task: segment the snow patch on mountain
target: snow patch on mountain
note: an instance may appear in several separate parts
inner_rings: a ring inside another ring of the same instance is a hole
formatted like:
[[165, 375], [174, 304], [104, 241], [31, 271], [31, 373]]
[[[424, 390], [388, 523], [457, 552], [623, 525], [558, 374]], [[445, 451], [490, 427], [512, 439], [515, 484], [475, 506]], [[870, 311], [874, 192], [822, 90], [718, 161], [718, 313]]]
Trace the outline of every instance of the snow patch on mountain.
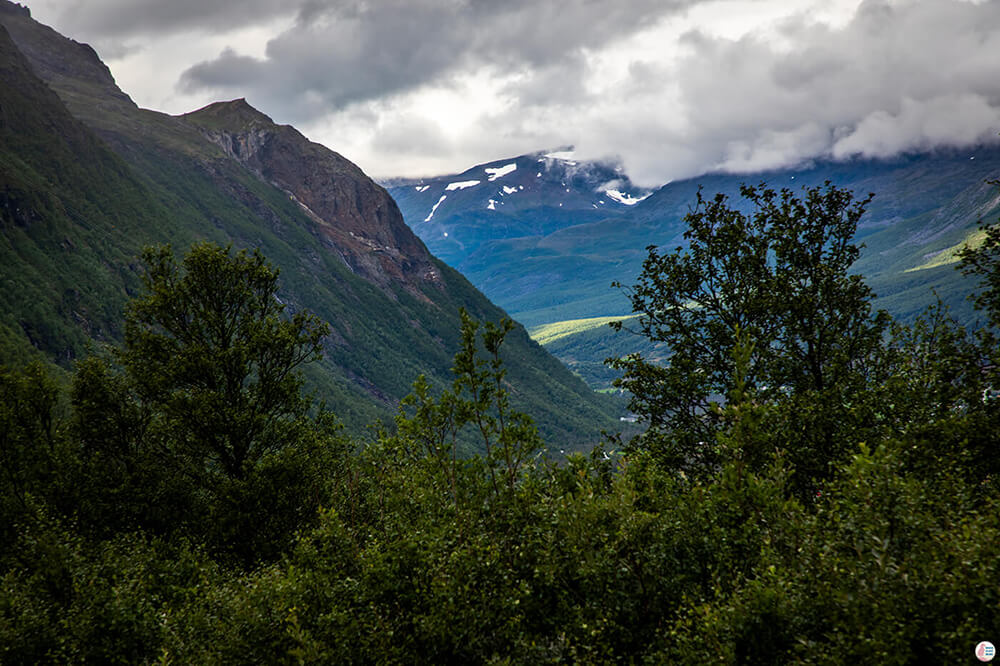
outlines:
[[440, 205], [447, 197], [447, 195], [442, 195], [436, 204], [432, 208], [429, 214], [424, 220], [424, 222], [429, 222], [432, 218], [437, 209]]
[[484, 170], [488, 176], [488, 181], [492, 182], [518, 169], [516, 163], [511, 163], [504, 166], [495, 168], [485, 168]]
[[431, 186], [427, 185], [422, 185], [424, 186], [416, 186], [415, 189], [418, 193], [421, 193], [427, 190]]
[[647, 198], [650, 194], [640, 197], [634, 197], [628, 194], [613, 189], [609, 189], [604, 192], [608, 195], [608, 197], [622, 204], [629, 206], [635, 205]]
[[470, 180], [468, 181], [454, 182], [447, 185], [445, 189], [448, 191], [460, 190], [475, 186], [480, 184], [482, 182], [479, 180]]
[[519, 188], [515, 187], [504, 186], [503, 189], [504, 194], [512, 194], [517, 192]]
[[545, 154], [543, 157], [553, 159], [567, 161], [572, 160], [576, 153], [572, 150], [564, 150], [562, 151], [557, 151]]

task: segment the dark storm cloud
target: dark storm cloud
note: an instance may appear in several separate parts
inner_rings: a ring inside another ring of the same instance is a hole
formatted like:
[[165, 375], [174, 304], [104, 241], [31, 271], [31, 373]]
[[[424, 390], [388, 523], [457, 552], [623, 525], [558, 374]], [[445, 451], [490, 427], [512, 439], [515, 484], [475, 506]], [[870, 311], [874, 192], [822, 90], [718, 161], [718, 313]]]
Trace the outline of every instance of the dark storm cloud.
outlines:
[[55, 13], [56, 23], [60, 25], [71, 25], [78, 34], [102, 42], [142, 35], [160, 35], [192, 29], [218, 31], [258, 24], [278, 16], [295, 14], [303, 0], [66, 0]]
[[282, 109], [282, 115], [302, 121], [354, 102], [373, 99], [414, 88], [448, 76], [485, 67], [500, 72], [529, 72], [566, 63], [571, 65], [583, 50], [600, 48], [616, 38], [624, 37], [666, 14], [691, 3], [686, 0], [641, 0], [601, 3], [590, 0], [565, 0], [561, 2], [457, 0], [402, 0], [319, 2], [304, 3], [294, 26], [268, 43], [265, 59], [250, 60], [228, 53], [189, 68], [181, 79], [184, 91], [210, 89], [225, 93], [245, 91]]

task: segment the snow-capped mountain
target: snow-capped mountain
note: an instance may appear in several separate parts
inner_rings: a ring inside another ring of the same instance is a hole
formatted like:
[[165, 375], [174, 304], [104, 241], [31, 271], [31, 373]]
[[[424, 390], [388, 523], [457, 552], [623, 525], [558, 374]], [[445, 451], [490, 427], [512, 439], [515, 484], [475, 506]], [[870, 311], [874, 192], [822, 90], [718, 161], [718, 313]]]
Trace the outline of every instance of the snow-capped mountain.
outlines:
[[399, 180], [386, 183], [407, 221], [434, 254], [455, 264], [485, 242], [508, 238], [546, 234], [568, 226], [621, 215], [650, 194], [634, 185], [620, 166], [612, 162], [594, 162], [575, 159], [572, 149], [565, 148], [556, 151], [535, 153], [478, 165], [458, 174], [411, 180]]

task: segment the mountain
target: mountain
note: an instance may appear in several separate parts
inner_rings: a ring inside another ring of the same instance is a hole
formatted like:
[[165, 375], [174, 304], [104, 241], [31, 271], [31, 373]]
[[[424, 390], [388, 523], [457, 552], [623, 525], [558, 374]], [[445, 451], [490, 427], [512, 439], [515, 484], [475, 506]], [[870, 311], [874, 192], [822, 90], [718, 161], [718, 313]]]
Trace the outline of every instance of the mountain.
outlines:
[[887, 308], [893, 315], [909, 322], [934, 300], [934, 290], [968, 324], [976, 318], [965, 298], [975, 284], [955, 270], [955, 250], [968, 240], [974, 240], [979, 221], [995, 219], [1000, 213], [1000, 190], [989, 182], [1000, 178], [1000, 145], [994, 144], [965, 149], [942, 149], [884, 159], [857, 159], [845, 161], [816, 161], [794, 168], [748, 174], [712, 174], [665, 185], [634, 210], [630, 230], [648, 230], [659, 236], [653, 241], [665, 246], [682, 244], [683, 217], [692, 203], [698, 186], [708, 193], [723, 192], [737, 203], [739, 184], [767, 182], [770, 187], [797, 190], [822, 185], [826, 180], [853, 191], [858, 198], [874, 192], [875, 197], [859, 225], [856, 240], [865, 246], [854, 270], [865, 276], [878, 295], [877, 306]]
[[314, 231], [326, 247], [338, 253], [353, 272], [384, 288], [400, 285], [416, 298], [423, 298], [422, 287], [425, 283], [436, 283], [441, 280], [431, 254], [406, 225], [392, 201], [385, 196], [385, 191], [371, 180], [355, 165], [338, 154], [310, 141], [290, 126], [278, 126], [267, 116], [254, 109], [243, 99], [213, 104], [181, 117], [196, 127], [229, 157], [245, 167], [259, 178], [286, 193], [316, 225]]
[[[96, 344], [120, 339], [123, 305], [140, 286], [137, 256], [145, 244], [170, 242], [179, 253], [197, 239], [259, 249], [280, 269], [280, 297], [292, 312], [307, 307], [331, 326], [323, 361], [311, 367], [307, 377], [319, 396], [356, 432], [377, 419], [387, 419], [421, 372], [437, 387], [449, 383], [452, 357], [457, 350], [460, 306], [479, 319], [496, 320], [505, 315], [456, 271], [433, 256], [407, 226], [390, 195], [342, 156], [308, 140], [292, 127], [278, 125], [243, 100], [217, 103], [178, 118], [139, 108], [119, 88], [94, 51], [34, 21], [25, 7], [0, 0], [0, 271], [5, 286], [0, 292], [0, 362], [17, 362], [43, 356], [67, 367]], [[505, 355], [515, 406], [531, 413], [549, 440], [581, 445], [596, 440], [600, 429], [613, 423], [619, 408], [590, 390], [517, 327], [508, 338]]]
[[[409, 224], [422, 238], [491, 298], [527, 325], [549, 348], [596, 387], [606, 387], [614, 374], [602, 368], [604, 358], [650, 348], [632, 336], [611, 333], [605, 323], [630, 312], [628, 300], [611, 283], [631, 284], [639, 274], [648, 244], [669, 248], [684, 246], [684, 217], [694, 204], [700, 187], [708, 198], [721, 191], [739, 208], [739, 185], [766, 182], [770, 187], [796, 190], [830, 181], [862, 197], [871, 191], [876, 195], [858, 229], [857, 240], [866, 246], [855, 269], [866, 277], [878, 295], [877, 305], [908, 322], [940, 296], [966, 324], [976, 319], [966, 297], [975, 284], [954, 270], [956, 249], [976, 235], [977, 221], [1000, 215], [1000, 190], [986, 181], [1000, 179], [1000, 146], [993, 144], [964, 150], [946, 149], [877, 160], [815, 161], [793, 168], [745, 174], [712, 173], [669, 183], [647, 196], [637, 193], [624, 205], [596, 208], [586, 197], [592, 184], [563, 193], [567, 203], [555, 213], [551, 205], [526, 209], [484, 210], [481, 201], [447, 197], [428, 222], [427, 199], [416, 201], [419, 186], [410, 184], [391, 187]], [[437, 184], [473, 179], [484, 169], [477, 167], [463, 174], [425, 181]], [[626, 183], [625, 174], [615, 172]]]
[[633, 184], [618, 164], [574, 160], [572, 148], [551, 152], [541, 152], [479, 165], [458, 174], [415, 180], [398, 180], [386, 183], [409, 225], [424, 241], [435, 255], [457, 267], [469, 256], [490, 242], [510, 238], [545, 235], [585, 221], [595, 221], [622, 214], [649, 194]]

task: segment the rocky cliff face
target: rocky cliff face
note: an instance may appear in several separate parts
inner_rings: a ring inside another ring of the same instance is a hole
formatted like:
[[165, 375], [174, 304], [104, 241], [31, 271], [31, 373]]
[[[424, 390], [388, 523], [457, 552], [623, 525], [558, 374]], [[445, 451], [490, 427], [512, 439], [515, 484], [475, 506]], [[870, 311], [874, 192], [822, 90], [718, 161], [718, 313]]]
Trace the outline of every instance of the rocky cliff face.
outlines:
[[354, 272], [382, 286], [398, 284], [423, 299], [422, 286], [439, 283], [440, 277], [425, 246], [409, 229], [391, 196], [352, 163], [335, 152], [310, 141], [291, 126], [280, 126], [241, 99], [226, 102], [219, 102], [183, 116], [183, 120], [197, 127], [230, 158], [238, 162], [260, 178], [286, 192], [317, 225], [315, 232], [327, 246], [337, 250]]
[[[134, 101], [117, 86], [111, 73], [90, 45], [67, 39], [52, 29], [33, 20], [27, 7], [4, 0], [0, 0], [0, 18], [20, 51], [28, 60], [37, 75], [59, 93], [64, 100], [89, 92], [99, 93], [107, 104], [122, 104], [134, 107]], [[53, 48], [53, 44], [59, 42], [59, 48]]]

